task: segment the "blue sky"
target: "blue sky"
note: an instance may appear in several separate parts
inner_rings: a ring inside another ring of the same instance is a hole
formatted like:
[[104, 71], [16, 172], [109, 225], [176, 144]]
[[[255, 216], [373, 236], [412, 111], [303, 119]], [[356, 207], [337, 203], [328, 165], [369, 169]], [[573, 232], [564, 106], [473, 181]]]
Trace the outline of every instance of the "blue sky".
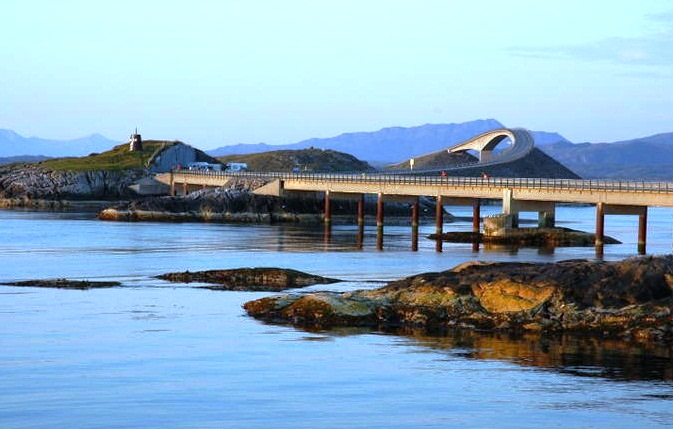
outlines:
[[350, 131], [372, 131], [385, 127], [457, 122], [494, 117], [509, 126], [559, 132], [573, 141], [611, 141], [673, 131], [673, 3], [667, 0], [565, 1], [340, 0], [336, 1], [263, 0], [166, 2], [162, 1], [52, 1], [16, 0], [0, 2], [0, 126], [27, 135], [64, 139], [97, 132], [122, 141], [136, 125], [146, 138], [179, 139], [206, 149], [234, 143], [290, 143], [312, 137], [327, 137]]

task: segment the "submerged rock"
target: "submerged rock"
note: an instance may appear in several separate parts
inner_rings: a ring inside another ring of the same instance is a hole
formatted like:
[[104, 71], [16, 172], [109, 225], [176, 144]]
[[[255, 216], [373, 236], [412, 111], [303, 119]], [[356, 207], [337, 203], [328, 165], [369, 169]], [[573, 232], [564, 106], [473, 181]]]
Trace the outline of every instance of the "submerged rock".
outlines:
[[[507, 234], [495, 236], [472, 232], [448, 232], [441, 234], [432, 234], [428, 237], [431, 239], [457, 243], [471, 243], [477, 241], [485, 244], [540, 247], [590, 247], [595, 245], [595, 234], [566, 228], [524, 228], [511, 230]], [[621, 242], [609, 236], [604, 236], [604, 244], [620, 244]]]
[[166, 281], [187, 283], [194, 282], [210, 283], [218, 286], [205, 286], [204, 288], [215, 290], [264, 291], [278, 291], [291, 288], [298, 288], [310, 286], [316, 284], [327, 284], [341, 281], [340, 280], [318, 276], [291, 269], [271, 268], [241, 268], [239, 269], [214, 270], [195, 272], [166, 273], [155, 277]]
[[119, 286], [122, 284], [115, 281], [83, 281], [63, 279], [47, 279], [45, 280], [31, 280], [15, 282], [2, 283], [8, 286], [33, 287], [38, 287], [53, 288], [68, 289], [85, 290], [97, 288], [107, 288]]
[[390, 283], [384, 288], [343, 293], [324, 293], [270, 297], [245, 303], [244, 308], [253, 317], [268, 321], [289, 323], [310, 328], [322, 328], [338, 326], [419, 327], [428, 330], [459, 328], [493, 330], [562, 332], [567, 331], [587, 332], [625, 337], [639, 341], [673, 340], [673, 255], [630, 258], [619, 262], [572, 260], [555, 263], [465, 263], [444, 272], [421, 274]]

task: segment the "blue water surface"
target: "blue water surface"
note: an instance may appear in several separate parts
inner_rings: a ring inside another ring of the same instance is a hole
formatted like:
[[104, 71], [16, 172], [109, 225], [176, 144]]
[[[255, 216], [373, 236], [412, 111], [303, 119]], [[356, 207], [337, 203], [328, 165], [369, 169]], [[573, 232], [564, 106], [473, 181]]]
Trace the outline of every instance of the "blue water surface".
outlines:
[[[211, 291], [197, 288], [198, 284], [167, 283], [151, 277], [165, 272], [255, 266], [279, 266], [347, 280], [343, 283], [312, 286], [309, 290], [345, 290], [380, 287], [384, 282], [421, 272], [443, 270], [468, 260], [548, 261], [595, 257], [594, 248], [474, 250], [470, 244], [445, 244], [443, 253], [434, 252], [434, 242], [422, 238], [434, 231], [434, 225], [422, 225], [419, 252], [411, 252], [409, 226], [385, 227], [384, 251], [376, 251], [375, 228], [367, 228], [363, 249], [357, 247], [355, 226], [335, 225], [330, 242], [326, 242], [321, 228], [290, 225], [255, 225], [139, 223], [113, 223], [96, 221], [91, 213], [59, 213], [0, 211], [0, 281], [58, 278], [122, 281], [122, 287], [83, 291], [4, 286], [0, 288], [0, 428], [344, 428], [449, 428], [454, 427], [555, 428], [628, 428], [673, 426], [673, 371], [670, 348], [653, 345], [632, 346], [606, 340], [462, 333], [435, 338], [413, 331], [390, 333], [364, 329], [349, 329], [309, 332], [286, 326], [264, 324], [246, 316], [241, 306], [247, 301], [269, 295], [264, 293]], [[607, 216], [605, 231], [625, 244], [605, 247], [605, 259], [621, 259], [636, 254], [637, 218], [626, 216]], [[673, 217], [670, 210], [650, 209], [647, 252], [669, 253], [673, 242]], [[590, 231], [594, 225], [593, 207], [558, 207], [556, 215], [559, 225]], [[470, 230], [470, 221], [445, 224], [445, 230]], [[448, 208], [458, 216], [471, 216], [468, 208]], [[483, 215], [499, 208], [483, 207]]]

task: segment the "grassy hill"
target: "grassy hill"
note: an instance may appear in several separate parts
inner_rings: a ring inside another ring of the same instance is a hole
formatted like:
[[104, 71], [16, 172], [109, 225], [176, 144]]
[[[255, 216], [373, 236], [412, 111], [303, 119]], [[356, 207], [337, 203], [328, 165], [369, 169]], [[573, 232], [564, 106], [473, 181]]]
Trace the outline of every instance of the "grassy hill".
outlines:
[[113, 171], [143, 169], [147, 167], [148, 163], [160, 150], [180, 142], [175, 142], [152, 140], [143, 141], [143, 151], [135, 152], [130, 152], [128, 143], [116, 146], [109, 151], [98, 154], [91, 154], [85, 157], [74, 157], [50, 159], [39, 163], [40, 166], [46, 169], [58, 171], [89, 171], [96, 170]]
[[292, 172], [296, 167], [302, 171], [321, 172], [359, 172], [374, 171], [373, 167], [366, 162], [360, 160], [351, 155], [336, 151], [311, 148], [299, 150], [283, 150], [260, 153], [222, 156], [217, 158], [220, 162], [226, 163], [233, 162], [247, 162], [249, 171], [265, 171]]

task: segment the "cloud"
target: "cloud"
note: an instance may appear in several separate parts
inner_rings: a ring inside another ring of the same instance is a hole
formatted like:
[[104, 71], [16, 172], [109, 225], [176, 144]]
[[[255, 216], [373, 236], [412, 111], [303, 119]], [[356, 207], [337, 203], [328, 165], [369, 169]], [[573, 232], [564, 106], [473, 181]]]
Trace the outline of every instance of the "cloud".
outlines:
[[583, 60], [581, 61], [603, 61], [620, 64], [654, 66], [668, 66], [673, 65], [673, 12], [658, 14], [648, 16], [651, 20], [663, 25], [657, 32], [641, 37], [616, 37], [608, 38], [589, 43], [570, 45], [561, 45], [541, 47], [531, 47], [521, 46], [508, 48], [507, 51], [516, 56], [531, 58]]
[[646, 17], [654, 21], [666, 23], [673, 23], [673, 11], [669, 11], [669, 12], [660, 13], [656, 14], [650, 14]]

